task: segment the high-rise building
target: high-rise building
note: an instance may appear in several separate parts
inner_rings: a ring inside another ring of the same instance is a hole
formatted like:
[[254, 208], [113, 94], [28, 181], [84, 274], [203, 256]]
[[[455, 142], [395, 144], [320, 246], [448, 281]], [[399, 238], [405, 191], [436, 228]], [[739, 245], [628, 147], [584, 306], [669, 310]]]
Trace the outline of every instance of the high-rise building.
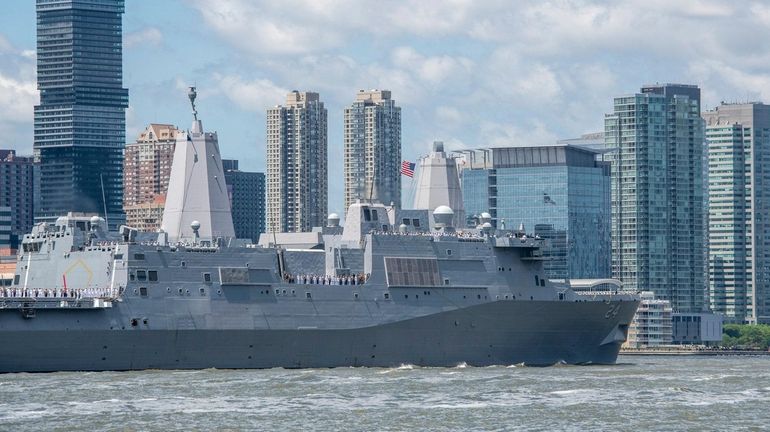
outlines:
[[545, 271], [549, 279], [583, 279], [606, 278], [610, 276], [610, 164], [595, 160], [598, 152], [577, 146], [553, 145], [555, 146], [493, 148], [467, 151], [461, 175], [464, 206], [466, 215], [470, 219], [484, 212], [490, 213], [493, 225], [499, 229], [516, 230], [522, 223], [526, 232], [550, 240], [543, 251]]
[[126, 216], [126, 223], [130, 226], [141, 230], [156, 231], [160, 226], [165, 196], [167, 191], [178, 130], [175, 126], [166, 124], [150, 124], [138, 137], [135, 143], [126, 144], [123, 165], [123, 171], [124, 177], [123, 206]]
[[234, 168], [225, 168], [225, 179], [230, 199], [234, 230], [237, 238], [251, 239], [255, 244], [259, 239], [259, 235], [265, 232], [265, 173], [240, 171], [237, 167], [237, 160]]
[[386, 90], [374, 90], [368, 91], [360, 90], [356, 96], [356, 101], [344, 110], [344, 150], [345, 208], [359, 199], [375, 199], [387, 205], [392, 203], [401, 207], [401, 116], [400, 109], [391, 98], [391, 92]]
[[315, 226], [323, 226], [326, 222], [328, 192], [327, 165], [327, 112], [317, 93], [294, 91], [288, 94], [285, 106], [277, 106], [267, 110], [267, 187], [267, 224], [266, 228], [268, 232], [296, 232], [309, 231]]
[[12, 209], [7, 206], [0, 206], [0, 256], [10, 255], [11, 251], [11, 235], [12, 213]]
[[0, 150], [0, 206], [9, 207], [11, 212], [11, 234], [13, 238], [20, 239], [25, 234], [29, 233], [34, 223], [34, 210], [35, 194], [38, 184], [38, 167], [34, 162], [33, 157], [17, 156], [14, 150]]
[[733, 322], [770, 323], [770, 106], [760, 103], [722, 104], [714, 109], [703, 113], [706, 124], [706, 138], [708, 147], [709, 253], [709, 298], [711, 309]]
[[612, 162], [612, 261], [613, 277], [622, 281], [625, 289], [637, 291], [652, 291], [657, 298], [670, 301], [674, 312], [700, 312], [704, 305], [705, 280], [704, 276], [703, 153], [704, 144], [703, 121], [700, 115], [700, 88], [690, 85], [665, 84], [646, 86], [638, 93], [614, 98], [614, 112], [605, 116], [605, 139]]
[[36, 219], [51, 220], [72, 211], [105, 214], [111, 226], [122, 221], [122, 155], [125, 142], [125, 110], [128, 105], [128, 90], [122, 87], [122, 15], [124, 11], [124, 0], [37, 0], [37, 76], [41, 103], [34, 108], [34, 151], [40, 162], [41, 177], [39, 206], [36, 210]]

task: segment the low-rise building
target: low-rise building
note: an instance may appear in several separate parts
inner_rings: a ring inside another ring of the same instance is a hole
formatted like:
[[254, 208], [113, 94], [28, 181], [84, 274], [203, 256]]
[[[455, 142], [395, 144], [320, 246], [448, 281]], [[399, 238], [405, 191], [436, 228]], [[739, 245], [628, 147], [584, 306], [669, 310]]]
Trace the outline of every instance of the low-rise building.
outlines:
[[629, 327], [627, 340], [623, 346], [627, 348], [646, 348], [657, 347], [671, 344], [673, 339], [672, 320], [672, 310], [671, 303], [666, 300], [656, 299], [653, 292], [646, 291], [640, 293], [641, 297], [641, 301], [638, 309]]

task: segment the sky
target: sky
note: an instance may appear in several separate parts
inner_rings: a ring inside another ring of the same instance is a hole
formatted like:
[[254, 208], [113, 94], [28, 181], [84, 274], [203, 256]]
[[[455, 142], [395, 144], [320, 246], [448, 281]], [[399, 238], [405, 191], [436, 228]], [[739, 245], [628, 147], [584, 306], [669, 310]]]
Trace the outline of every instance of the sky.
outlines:
[[[643, 84], [671, 82], [700, 85], [704, 109], [712, 108], [722, 101], [770, 101], [770, 2], [693, 0], [541, 1], [406, 0], [402, 1], [321, 0], [127, 0], [124, 18], [124, 87], [129, 89], [130, 106], [127, 112], [127, 141], [131, 141], [151, 122], [189, 127], [191, 115], [185, 89], [190, 85], [198, 86], [197, 108], [207, 130], [217, 130], [222, 156], [239, 159], [242, 170], [265, 171], [265, 109], [284, 102], [289, 90], [317, 91], [328, 110], [330, 211], [342, 212], [342, 145], [343, 111], [359, 89], [389, 89], [402, 111], [403, 157], [412, 161], [429, 152], [432, 142], [441, 139], [449, 150], [495, 146], [547, 144], [603, 129], [603, 115], [612, 111], [612, 97], [636, 93]], [[33, 131], [33, 106], [39, 101], [35, 75], [35, 9], [33, 0], [4, 1], [0, 24], [0, 147], [31, 154]]]

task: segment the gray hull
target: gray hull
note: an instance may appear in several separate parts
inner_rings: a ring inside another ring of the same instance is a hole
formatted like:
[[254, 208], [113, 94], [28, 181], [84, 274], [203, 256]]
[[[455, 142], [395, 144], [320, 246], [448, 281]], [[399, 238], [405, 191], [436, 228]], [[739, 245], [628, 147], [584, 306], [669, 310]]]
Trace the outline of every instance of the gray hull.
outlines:
[[[308, 329], [282, 330], [154, 330], [135, 328], [104, 330], [69, 330], [60, 326], [70, 318], [74, 321], [84, 311], [42, 311], [37, 314], [35, 329], [3, 332], [0, 347], [0, 372], [90, 371], [111, 370], [226, 368], [378, 366], [386, 367], [407, 364], [426, 366], [452, 366], [463, 363], [474, 366], [519, 364], [536, 365], [602, 363], [614, 363], [637, 305], [637, 301], [586, 302], [517, 301], [496, 301], [461, 309], [364, 328], [328, 330]], [[23, 328], [22, 316], [15, 314], [0, 314], [2, 328]]]

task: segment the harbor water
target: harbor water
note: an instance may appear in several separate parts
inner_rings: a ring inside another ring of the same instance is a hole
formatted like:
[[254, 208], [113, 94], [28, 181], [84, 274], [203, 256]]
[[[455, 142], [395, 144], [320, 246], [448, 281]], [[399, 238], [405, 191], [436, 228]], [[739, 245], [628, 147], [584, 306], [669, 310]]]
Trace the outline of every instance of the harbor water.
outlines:
[[643, 357], [621, 356], [615, 366], [578, 366], [526, 367], [517, 365], [488, 367], [423, 368], [406, 365], [396, 368], [373, 368], [165, 371], [21, 374], [0, 374], [0, 431], [85, 430], [146, 431], [232, 430], [319, 431], [347, 430], [366, 431], [478, 430], [500, 431], [517, 430], [537, 431], [650, 430], [683, 431], [720, 430], [768, 430], [770, 426], [770, 357], [730, 356], [706, 357]]

